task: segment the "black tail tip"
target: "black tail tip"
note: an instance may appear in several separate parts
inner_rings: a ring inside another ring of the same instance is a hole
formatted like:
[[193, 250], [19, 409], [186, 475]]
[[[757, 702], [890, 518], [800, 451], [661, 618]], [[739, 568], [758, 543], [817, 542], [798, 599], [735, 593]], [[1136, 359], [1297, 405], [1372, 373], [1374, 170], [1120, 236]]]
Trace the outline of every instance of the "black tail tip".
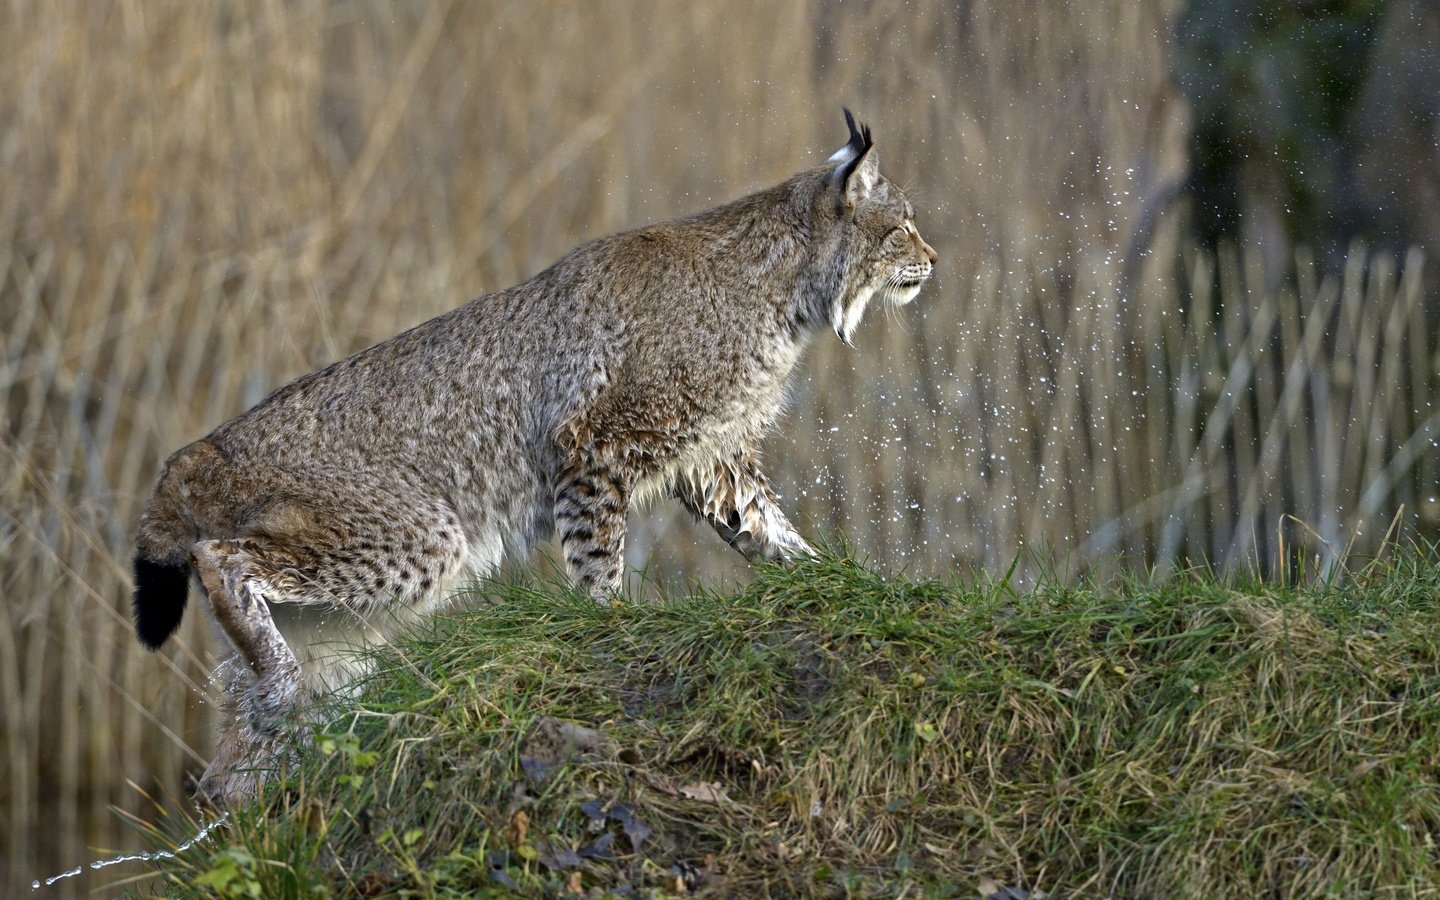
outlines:
[[133, 598], [133, 609], [137, 636], [141, 644], [151, 650], [156, 650], [173, 634], [181, 622], [187, 599], [190, 571], [188, 565], [159, 563], [137, 556], [134, 561], [135, 587]]

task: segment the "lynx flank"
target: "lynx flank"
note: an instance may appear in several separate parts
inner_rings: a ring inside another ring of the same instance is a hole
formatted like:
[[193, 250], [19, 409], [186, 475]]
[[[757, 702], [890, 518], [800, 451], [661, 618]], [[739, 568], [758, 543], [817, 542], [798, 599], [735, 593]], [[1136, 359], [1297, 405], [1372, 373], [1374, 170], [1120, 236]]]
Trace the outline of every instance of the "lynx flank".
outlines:
[[157, 649], [180, 624], [192, 575], [199, 579], [219, 627], [236, 651], [225, 666], [229, 719], [197, 794], [219, 804], [253, 790], [279, 747], [280, 732], [296, 703], [354, 682], [353, 652], [436, 610], [467, 573], [484, 574], [556, 532], [574, 584], [602, 601], [621, 585], [627, 508], [646, 497], [672, 495], [748, 559], [792, 559], [811, 550], [780, 510], [760, 466], [756, 447], [781, 410], [789, 377], [810, 337], [828, 328], [848, 345], [871, 299], [907, 304], [930, 276], [936, 255], [916, 231], [913, 209], [899, 188], [881, 176], [870, 133], [846, 111], [850, 140], [825, 163], [764, 191], [691, 217], [594, 240], [521, 285], [490, 294], [281, 388], [261, 403], [169, 457], [139, 526], [134, 611], [139, 641]]

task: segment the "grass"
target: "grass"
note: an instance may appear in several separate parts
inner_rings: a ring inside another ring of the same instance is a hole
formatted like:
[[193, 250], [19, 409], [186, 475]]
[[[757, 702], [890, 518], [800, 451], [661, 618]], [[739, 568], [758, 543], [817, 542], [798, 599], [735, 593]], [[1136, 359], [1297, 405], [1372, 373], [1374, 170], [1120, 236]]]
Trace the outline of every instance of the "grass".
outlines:
[[[1279, 237], [1216, 253], [1189, 250], [1183, 187], [1191, 118], [1171, 78], [1176, 2], [968, 3], [692, 0], [683, 16], [659, 1], [546, 16], [505, 0], [395, 4], [366, 0], [85, 4], [0, 0], [0, 117], [0, 549], [0, 897], [136, 840], [123, 818], [152, 814], [146, 795], [174, 795], [207, 758], [215, 723], [203, 698], [214, 657], [203, 615], [189, 615], [174, 646], [150, 656], [133, 641], [128, 607], [131, 530], [164, 457], [291, 379], [489, 290], [518, 282], [588, 238], [699, 209], [777, 180], [829, 153], [843, 136], [842, 103], [874, 124], [886, 172], [906, 185], [942, 267], [913, 308], [868, 322], [854, 351], [822, 339], [806, 362], [793, 409], [765, 450], [772, 477], [797, 523], [843, 531], [877, 564], [933, 576], [972, 566], [1003, 573], [1017, 547], [1054, 547], [1084, 571], [1205, 564], [1238, 568], [1282, 557], [1279, 544], [1331, 566], [1347, 549], [1373, 552], [1398, 508], [1406, 534], [1440, 537], [1440, 408], [1432, 261], [1356, 248], [1335, 272]], [[661, 508], [632, 522], [630, 559], [713, 583], [743, 571], [723, 544]], [[76, 897], [104, 883], [88, 870], [50, 894]]]
[[739, 594], [683, 593], [655, 602], [601, 608], [559, 589], [511, 584], [487, 607], [448, 619], [386, 653], [358, 704], [334, 709], [278, 787], [234, 816], [218, 841], [163, 868], [167, 896], [455, 895], [618, 891], [621, 896], [708, 895], [974, 896], [1006, 889], [1053, 896], [1306, 896], [1440, 893], [1440, 861], [1432, 837], [1440, 826], [1440, 632], [1434, 627], [1440, 572], [1434, 549], [1374, 563], [1338, 584], [1291, 587], [1187, 573], [1104, 586], [1047, 581], [1024, 594], [995, 579], [953, 584], [886, 577], [836, 556], [763, 573]]

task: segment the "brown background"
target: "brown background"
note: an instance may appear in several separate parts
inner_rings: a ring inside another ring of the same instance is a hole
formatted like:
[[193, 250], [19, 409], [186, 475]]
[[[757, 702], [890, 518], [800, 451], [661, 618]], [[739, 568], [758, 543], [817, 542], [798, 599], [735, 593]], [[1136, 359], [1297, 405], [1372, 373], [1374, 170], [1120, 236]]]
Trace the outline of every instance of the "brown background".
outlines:
[[[22, 885], [116, 849], [146, 846], [126, 815], [154, 818], [156, 802], [178, 809], [182, 778], [207, 755], [208, 709], [200, 700], [212, 660], [194, 604], [178, 644], [148, 656], [128, 634], [128, 535], [162, 458], [293, 377], [484, 292], [529, 277], [576, 243], [614, 230], [703, 208], [822, 160], [843, 141], [842, 103], [873, 124], [885, 171], [908, 188], [941, 268], [916, 305], [865, 324], [853, 351], [821, 337], [768, 454], [779, 486], [806, 532], [838, 534], [879, 567], [927, 576], [1005, 569], [1020, 553], [1022, 579], [1052, 563], [1061, 573], [1203, 563], [1269, 567], [1286, 548], [1312, 566], [1375, 548], [1399, 509], [1406, 534], [1432, 534], [1439, 521], [1435, 337], [1425, 309], [1420, 253], [1374, 254], [1358, 245], [1328, 273], [1282, 236], [1203, 252], [1186, 235], [1189, 108], [1170, 76], [1177, 2], [978, 3], [694, 2], [539, 3], [185, 2], [12, 3], [0, 10], [0, 741], [0, 885]], [[716, 584], [745, 576], [715, 538], [665, 509], [632, 519], [631, 562]], [[1396, 159], [1377, 163], [1376, 191], [1408, 170]], [[64, 883], [64, 891], [108, 883], [133, 869]]]

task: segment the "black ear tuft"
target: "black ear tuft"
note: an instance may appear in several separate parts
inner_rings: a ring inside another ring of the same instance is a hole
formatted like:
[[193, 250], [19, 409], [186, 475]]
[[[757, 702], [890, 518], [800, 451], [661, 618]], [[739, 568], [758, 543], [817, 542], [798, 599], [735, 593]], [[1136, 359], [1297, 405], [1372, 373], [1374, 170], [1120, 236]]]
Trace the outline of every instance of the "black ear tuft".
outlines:
[[858, 123], [850, 109], [842, 107], [850, 134], [848, 142], [836, 156], [843, 159], [834, 176], [838, 185], [845, 185], [848, 180], [873, 145], [870, 126]]
[[858, 123], [851, 111], [847, 108], [842, 108], [850, 135], [849, 141], [847, 146], [854, 149], [856, 157], [862, 156], [864, 152], [872, 147], [871, 131], [868, 125]]

